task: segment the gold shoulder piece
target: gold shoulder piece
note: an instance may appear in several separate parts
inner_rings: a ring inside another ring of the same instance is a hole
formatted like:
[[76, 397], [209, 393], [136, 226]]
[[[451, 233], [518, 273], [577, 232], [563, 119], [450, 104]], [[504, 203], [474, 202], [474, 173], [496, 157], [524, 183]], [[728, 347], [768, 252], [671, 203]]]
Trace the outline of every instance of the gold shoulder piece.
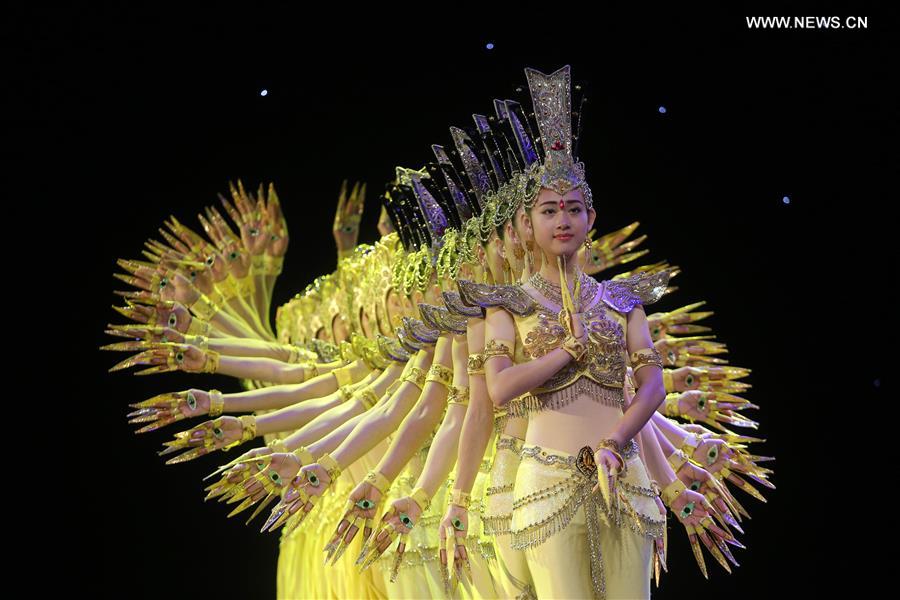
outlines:
[[537, 308], [537, 304], [532, 297], [517, 284], [497, 285], [477, 283], [469, 280], [459, 279], [457, 284], [462, 302], [469, 306], [485, 308], [492, 307], [502, 307], [519, 316], [529, 316]]
[[625, 313], [629, 312], [638, 304], [646, 305], [654, 303], [660, 299], [665, 292], [670, 278], [675, 268], [671, 267], [655, 273], [641, 273], [625, 278], [606, 280], [602, 299], [615, 310]]

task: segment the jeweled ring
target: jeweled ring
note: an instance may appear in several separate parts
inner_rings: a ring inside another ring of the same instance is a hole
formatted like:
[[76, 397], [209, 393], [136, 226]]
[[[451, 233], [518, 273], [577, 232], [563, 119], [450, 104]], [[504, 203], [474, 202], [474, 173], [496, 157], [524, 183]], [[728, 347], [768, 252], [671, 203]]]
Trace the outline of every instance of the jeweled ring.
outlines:
[[368, 510], [374, 507], [374, 503], [367, 499], [361, 499], [354, 504], [358, 507], [363, 510]]
[[311, 471], [307, 471], [307, 478], [310, 484], [315, 487], [318, 487], [320, 483], [319, 479], [315, 473]]
[[411, 518], [405, 513], [401, 513], [399, 516], [401, 523], [408, 528], [413, 528], [414, 524]]
[[456, 530], [463, 531], [465, 530], [465, 527], [460, 518], [455, 518], [452, 522], [453, 525]]

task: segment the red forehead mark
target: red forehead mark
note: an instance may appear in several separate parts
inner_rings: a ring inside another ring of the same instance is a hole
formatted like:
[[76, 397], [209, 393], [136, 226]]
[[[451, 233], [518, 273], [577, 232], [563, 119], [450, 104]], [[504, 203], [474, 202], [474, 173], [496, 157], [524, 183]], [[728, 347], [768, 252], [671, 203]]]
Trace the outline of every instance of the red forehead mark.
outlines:
[[562, 199], [560, 199], [559, 202], [559, 206], [561, 210], [564, 210], [565, 206], [565, 201]]

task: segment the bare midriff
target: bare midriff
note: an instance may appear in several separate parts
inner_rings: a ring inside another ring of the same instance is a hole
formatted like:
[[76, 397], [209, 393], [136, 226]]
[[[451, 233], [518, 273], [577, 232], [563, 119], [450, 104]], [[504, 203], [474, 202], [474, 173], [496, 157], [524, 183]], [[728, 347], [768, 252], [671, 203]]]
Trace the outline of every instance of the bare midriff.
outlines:
[[526, 443], [541, 446], [551, 453], [553, 448], [576, 456], [582, 447], [589, 446], [593, 449], [602, 439], [609, 436], [613, 432], [623, 413], [621, 408], [599, 403], [584, 392], [563, 407], [553, 410], [543, 410], [532, 412], [527, 425]]
[[517, 438], [524, 441], [526, 438], [526, 433], [529, 425], [527, 419], [523, 417], [510, 417], [506, 422], [503, 433]]

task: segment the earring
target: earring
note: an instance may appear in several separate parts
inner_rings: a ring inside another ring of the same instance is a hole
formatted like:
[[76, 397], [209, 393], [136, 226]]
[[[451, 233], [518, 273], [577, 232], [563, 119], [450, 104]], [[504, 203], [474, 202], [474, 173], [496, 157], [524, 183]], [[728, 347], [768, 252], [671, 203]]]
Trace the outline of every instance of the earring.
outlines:
[[510, 265], [508, 260], [504, 258], [503, 266], [504, 276], [504, 284], [509, 285], [513, 283], [512, 269]]
[[526, 250], [526, 261], [530, 272], [534, 273], [534, 243], [532, 240], [528, 240], [525, 242]]

